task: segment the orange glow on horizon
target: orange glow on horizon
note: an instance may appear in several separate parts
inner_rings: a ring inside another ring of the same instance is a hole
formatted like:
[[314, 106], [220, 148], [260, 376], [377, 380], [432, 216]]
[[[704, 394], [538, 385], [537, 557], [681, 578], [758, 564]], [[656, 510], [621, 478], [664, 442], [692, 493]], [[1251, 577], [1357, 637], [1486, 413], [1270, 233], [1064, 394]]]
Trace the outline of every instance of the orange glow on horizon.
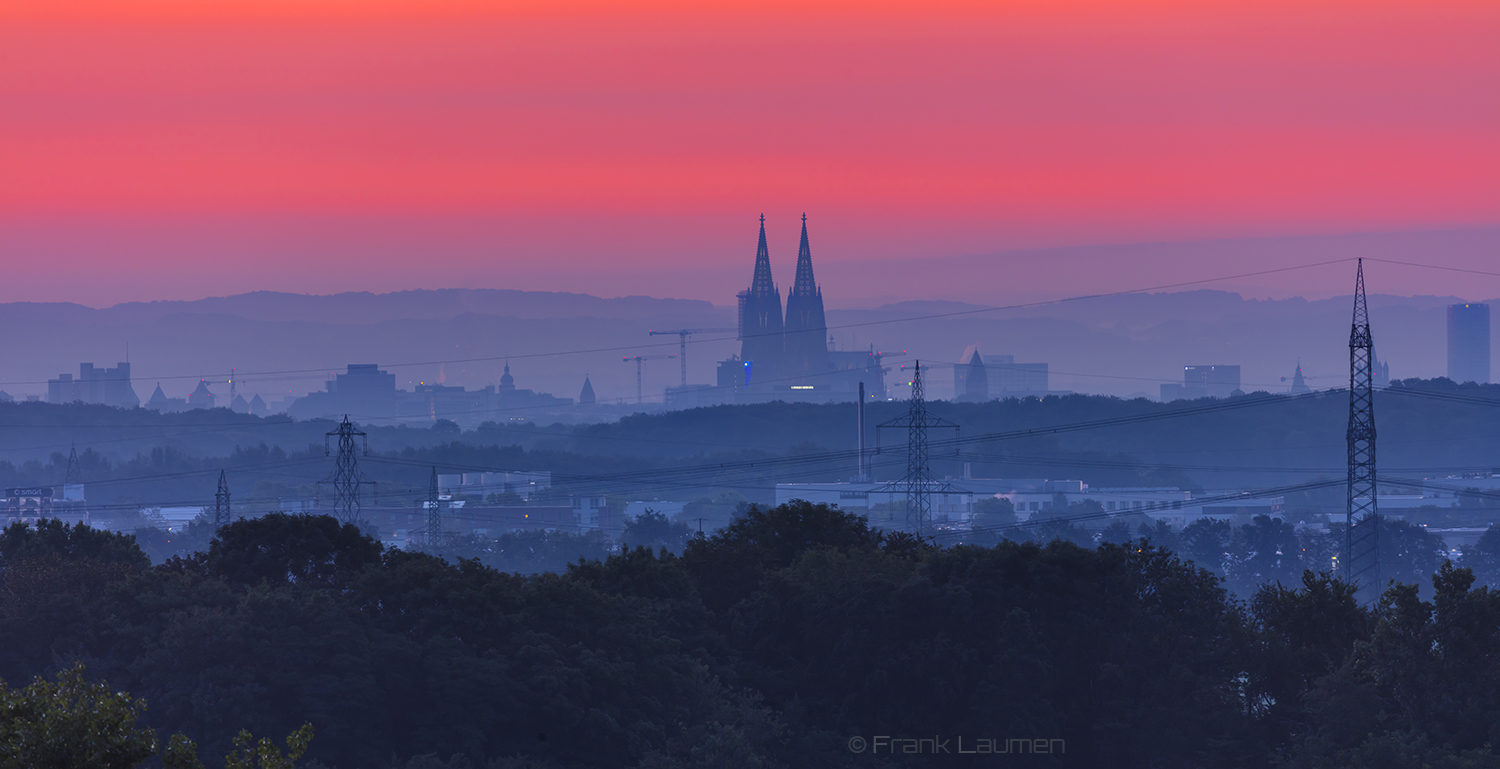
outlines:
[[[819, 211], [834, 259], [893, 258], [921, 245], [934, 255], [1099, 242], [1492, 225], [1500, 222], [1500, 45], [1500, 4], [1467, 0], [1433, 3], [1269, 0], [1217, 3], [1176, 0], [892, 3], [493, 2], [418, 0], [12, 0], [0, 11], [0, 225], [106, 218], [165, 228], [222, 217], [488, 218], [530, 228], [527, 243], [545, 242], [549, 228], [573, 239], [557, 252], [510, 255], [585, 268], [614, 262], [620, 218], [677, 216], [695, 239], [720, 223], [783, 206]], [[653, 255], [659, 268], [700, 260], [697, 244]], [[898, 245], [868, 233], [897, 220], [914, 236]], [[163, 247], [147, 271], [179, 265], [191, 254]], [[108, 255], [88, 255], [102, 271], [117, 269]]]

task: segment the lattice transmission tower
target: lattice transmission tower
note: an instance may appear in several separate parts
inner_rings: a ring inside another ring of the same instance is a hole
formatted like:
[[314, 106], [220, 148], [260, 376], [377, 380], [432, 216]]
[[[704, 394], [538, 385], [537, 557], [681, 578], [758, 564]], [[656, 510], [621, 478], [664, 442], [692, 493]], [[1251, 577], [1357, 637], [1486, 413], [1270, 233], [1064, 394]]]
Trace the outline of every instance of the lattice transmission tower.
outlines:
[[216, 530], [230, 522], [230, 507], [231, 499], [226, 477], [225, 471], [221, 470], [221, 474], [218, 483], [215, 499], [214, 526]]
[[331, 455], [329, 439], [338, 436], [338, 453], [334, 476], [331, 480], [319, 482], [319, 489], [324, 482], [333, 485], [336, 493], [335, 515], [341, 523], [356, 524], [360, 521], [360, 487], [367, 484], [373, 486], [375, 482], [365, 479], [358, 466], [358, 456], [361, 452], [356, 450], [356, 436], [362, 440], [362, 452], [368, 454], [368, 437], [366, 433], [355, 429], [347, 414], [337, 429], [325, 434], [325, 455]]
[[908, 412], [904, 415], [877, 425], [877, 442], [882, 429], [904, 429], [907, 433], [907, 471], [901, 482], [886, 486], [899, 488], [904, 492], [906, 503], [906, 529], [924, 538], [930, 535], [932, 517], [931, 504], [931, 493], [947, 488], [947, 484], [935, 482], [931, 476], [928, 432], [934, 429], [954, 429], [954, 454], [958, 452], [958, 425], [945, 419], [931, 415], [926, 411], [921, 374], [920, 361], [917, 361], [913, 375]]
[[1358, 264], [1350, 343], [1350, 403], [1347, 435], [1348, 463], [1345, 554], [1348, 578], [1357, 588], [1363, 600], [1374, 601], [1380, 592], [1379, 538], [1380, 518], [1377, 505], [1376, 452], [1376, 431], [1373, 406], [1373, 343], [1369, 322], [1361, 258]]
[[78, 458], [76, 450], [76, 442], [70, 445], [70, 452], [63, 482], [65, 486], [79, 483], [80, 472]]
[[434, 466], [431, 475], [426, 508], [426, 542], [429, 550], [435, 551], [442, 535], [441, 504], [438, 475]]

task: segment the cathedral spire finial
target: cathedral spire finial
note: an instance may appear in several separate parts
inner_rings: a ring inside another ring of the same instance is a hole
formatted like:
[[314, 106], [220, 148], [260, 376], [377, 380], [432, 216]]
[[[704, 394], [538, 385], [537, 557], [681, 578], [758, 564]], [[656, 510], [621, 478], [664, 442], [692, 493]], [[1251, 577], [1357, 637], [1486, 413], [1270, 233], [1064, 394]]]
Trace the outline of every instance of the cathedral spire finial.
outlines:
[[[761, 214], [755, 266], [750, 293], [765, 296], [775, 291], [775, 286], [772, 278], [764, 219], [764, 214]], [[777, 302], [779, 313], [779, 296]]]
[[794, 282], [791, 295], [802, 294], [814, 295], [817, 291], [816, 281], [814, 277], [807, 228], [805, 212], [802, 216], [802, 228]]

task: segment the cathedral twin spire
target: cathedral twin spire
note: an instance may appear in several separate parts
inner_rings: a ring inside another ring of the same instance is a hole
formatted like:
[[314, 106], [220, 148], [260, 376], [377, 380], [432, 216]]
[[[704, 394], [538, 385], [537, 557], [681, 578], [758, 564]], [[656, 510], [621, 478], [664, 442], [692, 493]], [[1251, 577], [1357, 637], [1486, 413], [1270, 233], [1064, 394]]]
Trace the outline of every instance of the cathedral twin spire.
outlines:
[[[805, 212], [802, 216], [802, 226], [794, 284], [789, 297], [797, 295], [812, 296], [820, 296], [821, 292], [814, 277], [807, 226], [807, 217]], [[755, 265], [750, 294], [764, 296], [779, 293], [772, 276], [765, 226], [765, 217], [763, 213], [760, 217], [760, 226]]]
[[772, 278], [764, 221], [762, 213], [755, 268], [751, 289], [741, 294], [741, 337], [743, 341], [742, 359], [759, 363], [763, 375], [773, 373], [779, 377], [825, 371], [828, 367], [826, 328], [821, 292], [814, 277], [805, 214], [802, 218], [802, 228], [794, 284], [788, 296], [784, 323], [781, 316], [780, 296]]
[[[802, 225], [798, 256], [793, 287], [788, 297], [799, 295], [808, 296], [820, 296], [821, 292], [814, 277], [807, 226], [807, 217], [805, 212], [802, 216]], [[772, 277], [765, 226], [765, 217], [763, 213], [760, 217], [760, 226], [755, 267], [749, 294], [754, 295], [762, 295], [779, 294]]]

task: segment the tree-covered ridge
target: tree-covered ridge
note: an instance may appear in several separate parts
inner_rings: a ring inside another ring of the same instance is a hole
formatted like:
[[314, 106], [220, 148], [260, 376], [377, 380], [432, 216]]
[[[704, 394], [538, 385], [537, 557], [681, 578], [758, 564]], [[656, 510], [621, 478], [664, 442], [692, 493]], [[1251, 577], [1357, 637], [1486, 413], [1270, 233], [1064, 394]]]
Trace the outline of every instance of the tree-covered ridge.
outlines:
[[681, 556], [637, 547], [574, 563], [564, 574], [508, 575], [477, 562], [388, 549], [329, 518], [275, 514], [221, 528], [205, 551], [151, 568], [130, 537], [52, 523], [0, 533], [0, 676], [14, 685], [86, 664], [87, 675], [151, 703], [140, 724], [192, 739], [203, 756], [226, 755], [240, 730], [283, 736], [310, 722], [318, 731], [306, 757], [321, 767], [819, 767], [960, 765], [974, 757], [852, 753], [851, 738], [879, 736], [1062, 739], [1067, 754], [1029, 757], [1039, 765], [1252, 767], [1493, 766], [1500, 700], [1500, 595], [1444, 564], [1423, 597], [1414, 585], [1393, 584], [1376, 608], [1358, 606], [1347, 584], [1309, 571], [1262, 587], [1245, 601], [1233, 599], [1218, 575], [1140, 538], [1088, 547], [1058, 540], [936, 547], [823, 505], [750, 509], [722, 532], [689, 541]]
[[[853, 404], [771, 403], [635, 415], [610, 423], [580, 425], [490, 422], [460, 433], [446, 419], [432, 426], [367, 426], [372, 453], [360, 467], [381, 485], [383, 501], [408, 503], [425, 493], [429, 471], [549, 470], [559, 495], [619, 495], [630, 499], [711, 500], [729, 492], [761, 504], [773, 503], [776, 483], [841, 480], [854, 472], [855, 418]], [[963, 425], [963, 452], [935, 451], [933, 472], [958, 477], [967, 462], [974, 478], [1077, 478], [1096, 486], [1175, 486], [1194, 490], [1273, 487], [1344, 475], [1347, 395], [1336, 391], [1297, 396], [1254, 393], [1235, 399], [1169, 403], [1080, 395], [970, 403], [932, 402], [933, 413]], [[95, 405], [0, 402], [0, 486], [59, 485], [67, 472], [70, 445], [79, 452], [78, 479], [87, 484], [89, 504], [105, 514], [157, 505], [211, 504], [219, 471], [227, 470], [237, 504], [254, 513], [274, 509], [281, 499], [312, 498], [314, 480], [331, 475], [333, 461], [324, 454], [324, 435], [334, 423], [242, 415], [219, 409], [168, 414]], [[1500, 385], [1457, 385], [1441, 380], [1406, 380], [1378, 393], [1382, 490], [1411, 493], [1402, 481], [1500, 468], [1500, 449], [1491, 438], [1500, 427]], [[1343, 504], [1337, 490], [1287, 502], [1300, 516], [1340, 511]], [[885, 480], [904, 473], [904, 456], [887, 448], [872, 460], [875, 478]], [[865, 415], [869, 426], [902, 413], [904, 402], [871, 403]], [[1483, 495], [1471, 498], [1471, 516], [1500, 506]]]

